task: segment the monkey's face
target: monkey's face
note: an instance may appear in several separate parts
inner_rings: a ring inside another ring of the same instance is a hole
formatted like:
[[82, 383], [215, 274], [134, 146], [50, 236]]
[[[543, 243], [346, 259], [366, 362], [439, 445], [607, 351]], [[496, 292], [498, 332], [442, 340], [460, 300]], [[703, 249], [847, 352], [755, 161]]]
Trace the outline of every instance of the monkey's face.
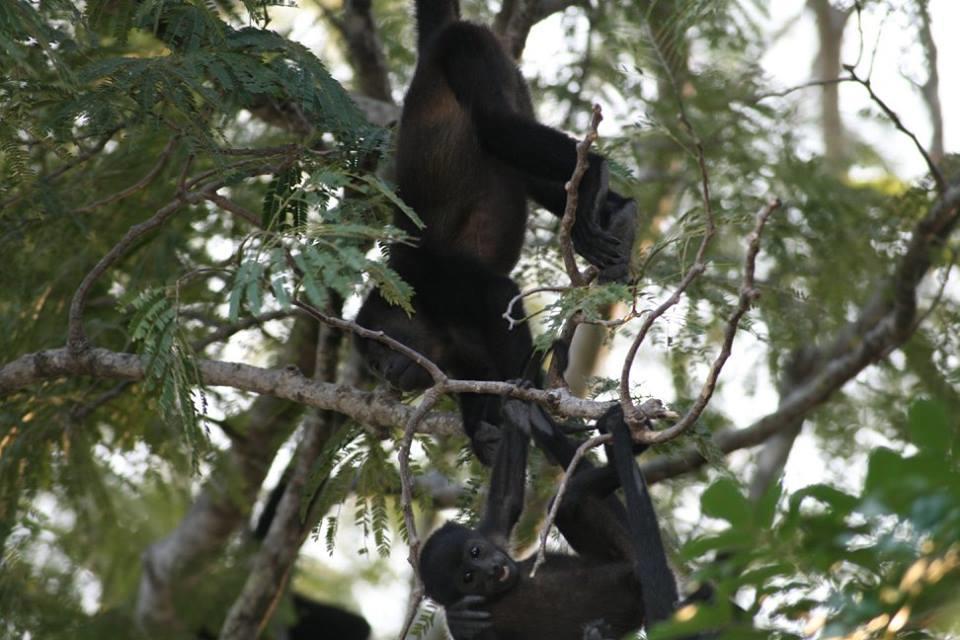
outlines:
[[476, 595], [491, 596], [505, 592], [515, 586], [520, 576], [517, 565], [506, 552], [482, 537], [467, 539], [464, 545], [459, 575], [455, 577], [459, 589], [463, 595]]

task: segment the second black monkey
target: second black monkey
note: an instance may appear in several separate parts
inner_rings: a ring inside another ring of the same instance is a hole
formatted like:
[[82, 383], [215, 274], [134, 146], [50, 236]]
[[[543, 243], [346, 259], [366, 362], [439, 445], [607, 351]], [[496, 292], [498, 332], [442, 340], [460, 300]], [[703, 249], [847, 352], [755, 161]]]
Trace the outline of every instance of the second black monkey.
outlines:
[[[415, 288], [413, 318], [374, 292], [364, 304], [356, 320], [365, 327], [382, 331], [428, 357], [449, 375], [464, 379], [505, 380], [521, 378], [532, 352], [532, 338], [525, 323], [511, 330], [502, 315], [519, 290], [508, 275], [518, 261], [525, 230], [528, 197], [560, 217], [567, 201], [564, 186], [576, 166], [576, 143], [569, 136], [536, 122], [527, 86], [517, 67], [490, 28], [460, 20], [458, 0], [417, 0], [418, 64], [404, 103], [398, 137], [396, 160], [399, 193], [427, 225], [421, 230], [399, 213], [395, 222], [418, 239], [418, 247], [393, 246], [388, 264]], [[609, 190], [607, 164], [600, 155], [590, 154], [588, 168], [579, 187], [576, 221], [571, 234], [576, 251], [599, 269], [602, 280], [625, 280], [635, 227], [636, 203]], [[402, 355], [372, 341], [361, 340], [357, 343], [368, 365], [391, 384], [403, 390], [423, 389], [432, 383], [426, 371]], [[460, 398], [465, 429], [479, 458], [489, 465], [494, 446], [482, 436], [484, 424], [499, 424], [500, 399], [466, 395]], [[523, 318], [522, 304], [516, 304], [515, 317]]]
[[[599, 430], [614, 433], [614, 444], [607, 449], [611, 464], [597, 468], [584, 459], [575, 473], [560, 504], [556, 525], [577, 555], [551, 554], [533, 579], [528, 575], [534, 562], [533, 556], [516, 562], [504, 549], [523, 506], [527, 437], [522, 431], [532, 431], [537, 444], [559, 465], [568, 466], [578, 448], [540, 408], [510, 399], [504, 409], [503, 439], [496, 454], [484, 516], [476, 529], [448, 522], [427, 540], [420, 557], [420, 571], [427, 595], [445, 607], [449, 629], [456, 640], [531, 640], [541, 638], [573, 640], [618, 638], [642, 625], [648, 628], [672, 615], [678, 600], [676, 581], [667, 563], [654, 509], [646, 485], [633, 457], [635, 449], [618, 407], [597, 421]], [[625, 491], [623, 503], [613, 492], [621, 485]]]

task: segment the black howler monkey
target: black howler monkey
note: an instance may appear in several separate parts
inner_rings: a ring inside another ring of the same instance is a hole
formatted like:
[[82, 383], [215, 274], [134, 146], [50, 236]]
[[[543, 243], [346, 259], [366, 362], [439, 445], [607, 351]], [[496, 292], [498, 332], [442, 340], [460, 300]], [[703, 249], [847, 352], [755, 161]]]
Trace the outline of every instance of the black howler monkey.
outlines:
[[[418, 247], [392, 247], [389, 265], [414, 287], [414, 317], [386, 302], [376, 291], [368, 297], [356, 320], [365, 327], [381, 331], [429, 357], [450, 375], [466, 379], [505, 380], [521, 378], [532, 351], [532, 338], [525, 324], [511, 330], [502, 315], [519, 289], [508, 275], [519, 259], [530, 197], [556, 215], [562, 215], [566, 200], [565, 185], [576, 165], [576, 143], [569, 136], [536, 122], [525, 80], [493, 32], [486, 27], [460, 20], [458, 0], [417, 0], [418, 63], [404, 103], [398, 135], [396, 169], [399, 193], [427, 225], [419, 230], [405, 216], [397, 214], [396, 223], [418, 239]], [[607, 189], [608, 169], [602, 156], [590, 154], [588, 167], [579, 188], [577, 213], [572, 235], [575, 250], [600, 269], [601, 280], [626, 279], [635, 227], [636, 203]], [[424, 388], [431, 383], [426, 371], [405, 357], [371, 340], [358, 340], [360, 351], [373, 370], [402, 391]], [[478, 435], [483, 424], [497, 425], [500, 399], [468, 396], [460, 398], [465, 428], [480, 459], [487, 464], [492, 460], [493, 448]], [[515, 305], [518, 320], [523, 317], [522, 304]]]
[[[668, 568], [653, 506], [633, 456], [629, 432], [618, 406], [598, 420], [598, 428], [614, 433], [614, 446], [608, 448], [611, 464], [598, 468], [583, 460], [568, 487], [558, 511], [557, 526], [577, 555], [549, 554], [533, 579], [528, 576], [535, 558], [515, 562], [503, 548], [522, 509], [527, 438], [520, 430], [531, 430], [539, 446], [558, 464], [568, 465], [577, 447], [540, 408], [509, 399], [504, 405], [503, 435], [493, 468], [490, 490], [483, 520], [476, 529], [448, 522], [427, 540], [420, 557], [420, 571], [427, 595], [445, 607], [449, 627], [456, 640], [507, 640], [617, 638], [644, 625], [651, 625], [672, 615], [678, 600], [675, 578]], [[613, 493], [623, 483], [627, 508]]]

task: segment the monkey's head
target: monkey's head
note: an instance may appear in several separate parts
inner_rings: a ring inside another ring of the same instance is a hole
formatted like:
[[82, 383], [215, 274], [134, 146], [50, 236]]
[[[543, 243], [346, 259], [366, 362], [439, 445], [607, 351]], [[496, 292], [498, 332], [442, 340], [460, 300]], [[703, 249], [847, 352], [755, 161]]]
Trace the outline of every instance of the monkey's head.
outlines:
[[507, 553], [478, 531], [456, 523], [448, 522], [431, 536], [424, 545], [419, 561], [420, 573], [427, 595], [445, 607], [468, 595], [496, 596], [508, 591], [516, 585], [520, 577], [517, 565]]

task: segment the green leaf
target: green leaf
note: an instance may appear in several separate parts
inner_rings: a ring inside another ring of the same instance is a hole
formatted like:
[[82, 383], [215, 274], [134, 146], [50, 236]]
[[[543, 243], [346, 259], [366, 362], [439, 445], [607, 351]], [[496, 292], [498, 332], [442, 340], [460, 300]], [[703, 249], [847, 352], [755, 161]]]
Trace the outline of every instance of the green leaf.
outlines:
[[842, 514], [850, 513], [857, 505], [859, 501], [856, 497], [824, 484], [814, 484], [803, 488], [792, 495], [790, 499], [792, 512], [797, 512], [803, 500], [809, 496], [829, 506], [833, 510]]
[[372, 174], [363, 174], [356, 177], [374, 188], [374, 190], [384, 196], [411, 220], [420, 230], [426, 226], [420, 217], [401, 199], [397, 196], [395, 192], [378, 177]]
[[757, 502], [755, 507], [756, 521], [756, 525], [760, 528], [770, 528], [773, 524], [778, 504], [783, 492], [782, 482], [778, 481], [769, 487]]
[[925, 399], [917, 399], [910, 407], [908, 417], [908, 424], [911, 441], [920, 448], [946, 457], [949, 452], [951, 442], [954, 436], [947, 413], [946, 408], [941, 402]]
[[753, 508], [747, 499], [740, 491], [739, 486], [730, 478], [721, 478], [705, 490], [701, 498], [701, 508], [706, 515], [725, 520], [735, 527], [742, 528], [747, 528], [752, 525], [753, 517]]

